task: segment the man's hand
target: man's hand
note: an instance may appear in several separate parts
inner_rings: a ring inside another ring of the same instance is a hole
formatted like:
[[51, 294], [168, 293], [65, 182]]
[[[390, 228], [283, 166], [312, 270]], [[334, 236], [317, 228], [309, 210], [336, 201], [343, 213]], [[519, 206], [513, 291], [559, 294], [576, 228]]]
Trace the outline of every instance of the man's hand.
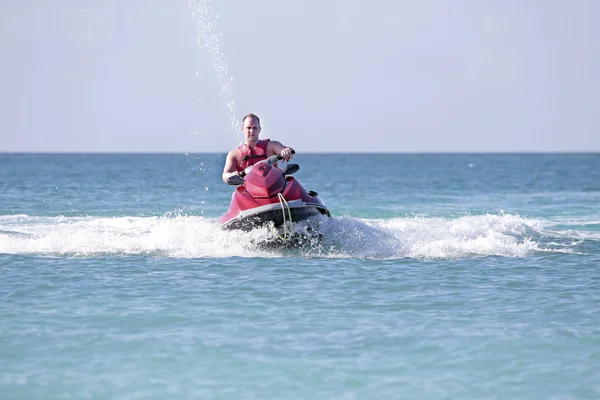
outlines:
[[292, 157], [293, 159], [293, 155], [292, 153], [293, 149], [288, 147], [288, 148], [283, 149], [280, 154], [281, 157], [287, 161], [289, 161]]

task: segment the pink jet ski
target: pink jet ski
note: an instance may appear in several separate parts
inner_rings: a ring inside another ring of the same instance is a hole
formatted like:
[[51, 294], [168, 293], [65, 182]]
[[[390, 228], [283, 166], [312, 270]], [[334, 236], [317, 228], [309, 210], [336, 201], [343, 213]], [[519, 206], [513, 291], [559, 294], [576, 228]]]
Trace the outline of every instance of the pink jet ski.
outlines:
[[330, 211], [316, 192], [306, 190], [300, 182], [291, 175], [299, 170], [299, 166], [295, 164], [289, 164], [281, 171], [275, 164], [283, 158], [278, 155], [274, 155], [247, 168], [238, 175], [231, 176], [226, 183], [238, 187], [233, 194], [229, 210], [220, 219], [222, 229], [235, 229], [248, 231], [256, 227], [272, 223], [277, 228], [286, 227], [286, 224], [307, 220], [316, 215], [332, 216]]

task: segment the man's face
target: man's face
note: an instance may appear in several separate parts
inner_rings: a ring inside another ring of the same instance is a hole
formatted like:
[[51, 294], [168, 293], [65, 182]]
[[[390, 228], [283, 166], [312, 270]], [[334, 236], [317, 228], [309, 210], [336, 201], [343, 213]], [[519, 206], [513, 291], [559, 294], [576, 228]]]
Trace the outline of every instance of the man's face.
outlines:
[[251, 143], [258, 141], [259, 134], [261, 129], [256, 119], [254, 118], [246, 118], [243, 123], [243, 129], [246, 140]]

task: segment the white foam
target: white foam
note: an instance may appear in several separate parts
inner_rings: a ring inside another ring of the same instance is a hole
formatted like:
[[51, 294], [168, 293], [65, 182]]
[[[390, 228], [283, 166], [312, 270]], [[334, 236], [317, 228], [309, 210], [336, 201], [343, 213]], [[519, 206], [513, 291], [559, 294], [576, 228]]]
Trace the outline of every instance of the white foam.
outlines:
[[195, 216], [158, 217], [78, 218], [54, 217], [31, 217], [26, 221], [20, 216], [9, 223], [5, 217], [0, 229], [0, 253], [27, 254], [49, 254], [82, 256], [140, 254], [150, 254], [178, 257], [210, 257], [241, 256], [245, 255], [242, 247], [234, 245], [234, 238], [219, 230], [216, 222]]
[[[222, 231], [217, 220], [200, 216], [168, 215], [160, 217], [43, 217], [16, 215], [0, 217], [0, 253], [72, 256], [145, 255], [188, 258], [256, 257], [279, 257], [299, 254], [262, 248], [257, 244], [276, 238], [276, 230], [265, 227], [248, 232]], [[320, 218], [315, 234], [320, 234], [321, 241], [310, 243], [300, 250], [300, 256], [315, 257], [395, 259], [399, 258], [456, 258], [490, 256], [525, 257], [537, 252], [572, 252], [579, 242], [571, 240], [563, 241], [559, 234], [543, 246], [539, 244], [540, 223], [516, 215], [491, 215], [467, 216], [452, 219], [415, 217], [374, 220], [347, 217], [331, 218]], [[294, 232], [306, 232], [306, 224], [295, 224]]]
[[577, 240], [582, 240], [586, 239], [593, 240], [600, 240], [600, 230], [598, 229], [600, 226], [600, 214], [596, 213], [597, 214], [577, 216], [570, 215], [556, 216], [548, 218], [541, 222], [543, 232], [549, 232], [560, 237], [570, 237]]
[[394, 219], [387, 221], [381, 221], [380, 225], [389, 229], [400, 240], [404, 242], [407, 257], [424, 258], [455, 258], [481, 256], [525, 257], [536, 251], [542, 251], [536, 242], [532, 241], [527, 235], [538, 230], [537, 222], [528, 221], [518, 216], [510, 215], [489, 215], [467, 216], [454, 219], [429, 218]]
[[454, 219], [414, 217], [410, 218], [397, 218], [386, 220], [364, 220], [348, 218], [332, 219], [325, 231], [328, 238], [336, 244], [332, 246], [331, 255], [351, 257], [386, 258], [456, 258], [480, 256], [494, 256], [525, 257], [536, 251], [546, 251], [527, 236], [536, 229], [536, 223], [526, 221], [518, 216], [502, 215], [484, 215], [482, 216], [468, 216]]

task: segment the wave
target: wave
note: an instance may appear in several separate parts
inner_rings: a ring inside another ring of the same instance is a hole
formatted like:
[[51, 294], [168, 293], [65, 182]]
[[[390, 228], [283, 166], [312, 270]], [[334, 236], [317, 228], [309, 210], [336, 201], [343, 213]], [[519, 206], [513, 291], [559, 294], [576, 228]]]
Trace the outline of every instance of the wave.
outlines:
[[[564, 232], [548, 232], [540, 221], [530, 220], [517, 215], [502, 214], [496, 215], [488, 214], [460, 217], [451, 219], [415, 217], [384, 219], [365, 219], [350, 217], [320, 218], [316, 227], [301, 247], [293, 249], [271, 248], [259, 245], [277, 238], [278, 231], [268, 227], [260, 228], [247, 232], [220, 230], [218, 220], [200, 216], [170, 215], [151, 217], [47, 217], [23, 215], [0, 216], [0, 253], [84, 257], [131, 255], [190, 258], [257, 257], [287, 257], [291, 256], [314, 257], [390, 259], [401, 258], [424, 258], [449, 259], [492, 256], [513, 257], [525, 257], [542, 252], [576, 253], [582, 234], [566, 237]], [[293, 228], [294, 233], [307, 233], [307, 226], [299, 222]]]

